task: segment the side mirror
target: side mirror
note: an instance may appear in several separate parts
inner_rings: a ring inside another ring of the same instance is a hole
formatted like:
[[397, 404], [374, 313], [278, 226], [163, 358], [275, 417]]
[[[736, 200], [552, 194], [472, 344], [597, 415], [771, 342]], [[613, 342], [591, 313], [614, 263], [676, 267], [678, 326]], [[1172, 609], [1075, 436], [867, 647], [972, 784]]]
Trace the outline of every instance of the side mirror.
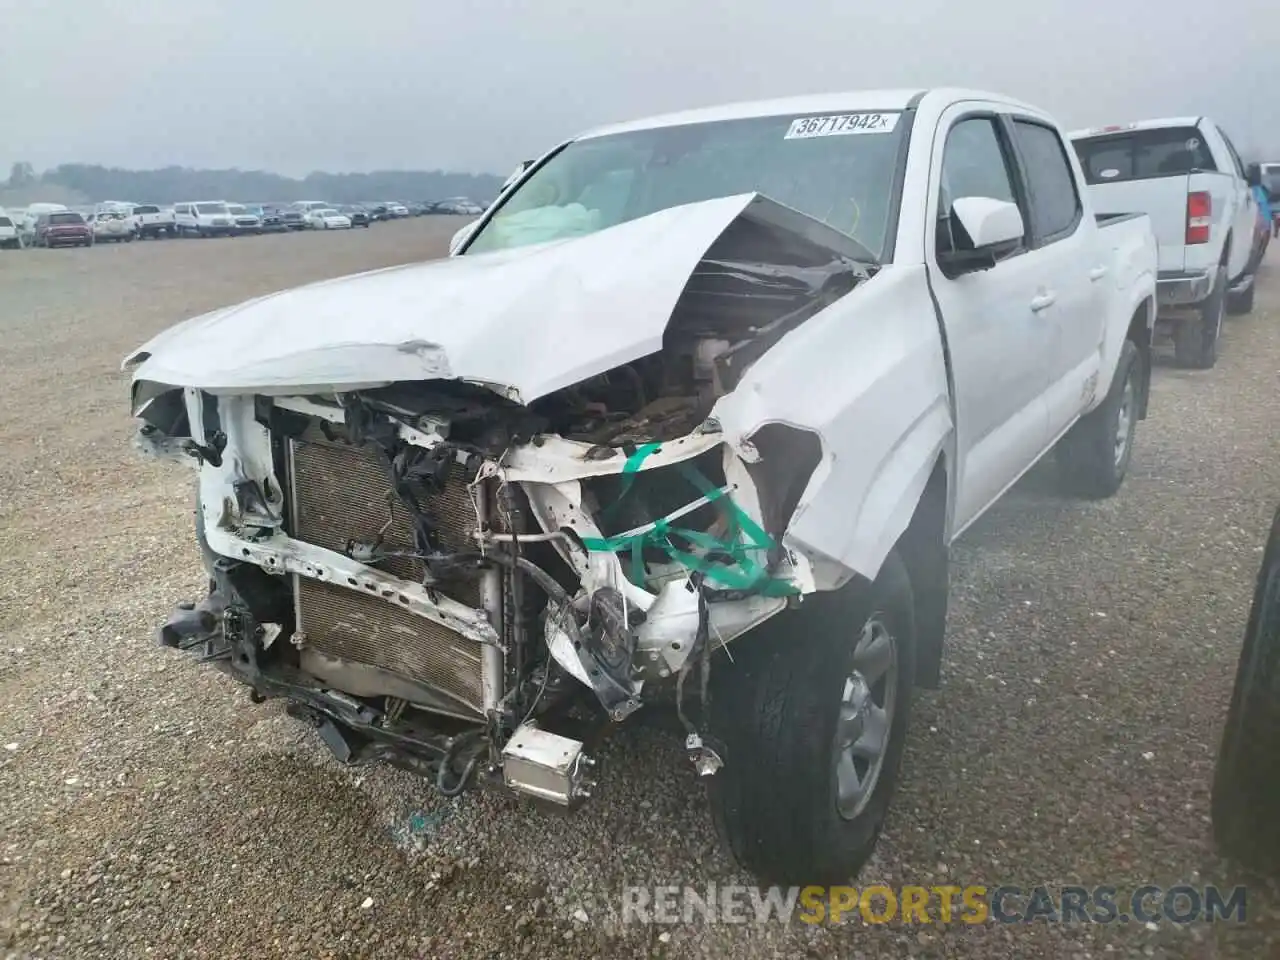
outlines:
[[1025, 224], [1017, 204], [986, 197], [962, 197], [954, 201], [947, 216], [939, 220], [938, 262], [953, 274], [993, 268], [999, 258], [1015, 250], [1025, 235]]
[[479, 221], [474, 221], [464, 226], [454, 233], [450, 241], [448, 250], [450, 256], [454, 255], [459, 248], [465, 243]]
[[1246, 168], [1246, 178], [1247, 184], [1251, 187], [1262, 186], [1262, 172], [1260, 163], [1249, 163]]

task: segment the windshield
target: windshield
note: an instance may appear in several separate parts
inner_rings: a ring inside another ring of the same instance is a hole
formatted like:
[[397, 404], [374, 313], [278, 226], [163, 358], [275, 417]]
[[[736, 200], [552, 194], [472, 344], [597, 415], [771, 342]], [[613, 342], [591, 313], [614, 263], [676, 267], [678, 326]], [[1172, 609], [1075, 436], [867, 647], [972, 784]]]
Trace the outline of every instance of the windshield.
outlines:
[[327, 217], [325, 218], [339, 216], [338, 211], [331, 209], [322, 209], [317, 211], [318, 216]]
[[225, 214], [229, 212], [227, 206], [222, 203], [197, 203], [195, 206], [196, 212], [200, 214]]
[[242, 205], [236, 204], [231, 204], [226, 207], [228, 211], [235, 214], [243, 214], [247, 212], [246, 208]]
[[83, 218], [79, 213], [71, 212], [55, 213], [49, 215], [48, 220], [49, 224], [77, 224], [85, 222]]
[[133, 207], [133, 212], [135, 215], [154, 214], [159, 213], [159, 208], [153, 205], [142, 205]]
[[574, 141], [550, 159], [504, 202], [466, 249], [472, 254], [585, 235], [675, 206], [754, 191], [811, 216], [851, 236], [882, 260], [889, 242], [886, 231], [892, 209], [894, 172], [904, 127], [898, 113], [865, 113], [823, 117], [773, 116], [642, 130]]
[[1214, 172], [1216, 168], [1212, 156], [1199, 131], [1193, 127], [1169, 127], [1075, 140], [1074, 145], [1089, 185], [1105, 183], [1186, 175], [1194, 171]]
[[9, 217], [5, 216], [0, 216], [0, 227], [13, 227], [13, 222]]

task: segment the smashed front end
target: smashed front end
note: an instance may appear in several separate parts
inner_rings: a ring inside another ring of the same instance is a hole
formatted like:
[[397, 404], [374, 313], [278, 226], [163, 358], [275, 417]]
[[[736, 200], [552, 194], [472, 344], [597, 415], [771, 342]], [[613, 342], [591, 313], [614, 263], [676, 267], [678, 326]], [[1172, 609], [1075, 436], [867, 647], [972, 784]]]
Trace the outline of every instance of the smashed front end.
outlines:
[[705, 690], [712, 652], [815, 589], [807, 558], [784, 546], [785, 530], [824, 451], [816, 434], [770, 422], [745, 432], [725, 430], [717, 407], [747, 367], [781, 338], [868, 277], [871, 268], [757, 218], [734, 220], [693, 267], [667, 321], [661, 349], [527, 402], [464, 378], [400, 381], [374, 387], [270, 394], [214, 391], [135, 378], [134, 405], [143, 450], [194, 464], [199, 472], [198, 530], [209, 573], [208, 596], [176, 612], [159, 633], [162, 644], [191, 651], [248, 685], [254, 698], [286, 697], [292, 713], [313, 723], [338, 758], [351, 763], [382, 759], [427, 775], [449, 796], [486, 779], [559, 806], [573, 807], [591, 792], [591, 738], [673, 687], [691, 759], [705, 775], [722, 763], [700, 720], [706, 711], [684, 705]]

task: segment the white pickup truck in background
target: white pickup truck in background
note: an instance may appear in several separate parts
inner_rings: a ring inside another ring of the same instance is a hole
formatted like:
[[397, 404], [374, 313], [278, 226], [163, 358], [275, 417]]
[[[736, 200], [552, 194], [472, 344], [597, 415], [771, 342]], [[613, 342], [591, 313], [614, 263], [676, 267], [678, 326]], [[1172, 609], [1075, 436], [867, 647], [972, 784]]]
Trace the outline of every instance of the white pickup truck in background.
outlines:
[[[481, 779], [568, 808], [591, 795], [594, 738], [647, 703], [675, 695], [693, 761], [733, 855], [759, 877], [783, 883], [845, 883], [874, 850], [898, 776], [914, 687], [938, 684], [944, 647], [950, 544], [1046, 453], [1054, 450], [1067, 488], [1086, 498], [1110, 497], [1121, 486], [1147, 402], [1157, 263], [1156, 239], [1145, 214], [1095, 215], [1074, 152], [1050, 115], [1009, 98], [980, 92], [879, 90], [737, 104], [601, 128], [559, 145], [521, 173], [443, 259], [333, 279], [217, 310], [166, 330], [128, 356], [140, 449], [190, 463], [198, 473], [197, 533], [210, 575], [209, 595], [176, 611], [159, 635], [313, 722], [341, 760], [386, 759], [426, 775], [449, 796]], [[573, 728], [563, 711], [588, 704], [595, 720]]]
[[131, 207], [136, 233], [139, 239], [173, 237], [177, 235], [176, 217], [172, 207], [164, 207], [154, 204], [138, 204]]
[[1256, 264], [1254, 241], [1258, 211], [1240, 156], [1221, 127], [1206, 117], [1153, 120], [1081, 130], [1071, 134], [1094, 205], [1100, 213], [1140, 211], [1150, 215], [1159, 244], [1159, 302], [1161, 327], [1170, 326], [1179, 363], [1199, 368], [1212, 367], [1216, 361], [1224, 312], [1249, 313], [1253, 307]]

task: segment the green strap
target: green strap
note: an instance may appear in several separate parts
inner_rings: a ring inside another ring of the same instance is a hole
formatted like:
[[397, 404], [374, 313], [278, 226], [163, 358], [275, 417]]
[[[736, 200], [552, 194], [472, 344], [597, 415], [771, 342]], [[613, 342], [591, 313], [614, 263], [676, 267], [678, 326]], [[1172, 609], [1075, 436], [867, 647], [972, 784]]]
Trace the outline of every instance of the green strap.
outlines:
[[[638, 586], [644, 586], [643, 552], [647, 546], [661, 549], [672, 560], [725, 588], [753, 592], [768, 596], [787, 596], [798, 592], [794, 585], [769, 575], [766, 568], [767, 552], [776, 546], [775, 541], [739, 507], [725, 491], [715, 486], [688, 462], [677, 465], [680, 472], [711, 503], [715, 504], [728, 521], [729, 529], [724, 540], [701, 531], [673, 526], [661, 519], [640, 533], [601, 538], [584, 538], [583, 543], [588, 551], [614, 553], [629, 551], [631, 560], [630, 579]], [[643, 461], [661, 448], [661, 443], [648, 443], [637, 449], [628, 459], [623, 469], [623, 487], [618, 499], [601, 513], [601, 519], [607, 516], [629, 492]], [[730, 564], [715, 564], [703, 557], [680, 549], [670, 540], [673, 534], [710, 554], [721, 554], [729, 557]], [[761, 550], [766, 553], [765, 560], [756, 559]]]

